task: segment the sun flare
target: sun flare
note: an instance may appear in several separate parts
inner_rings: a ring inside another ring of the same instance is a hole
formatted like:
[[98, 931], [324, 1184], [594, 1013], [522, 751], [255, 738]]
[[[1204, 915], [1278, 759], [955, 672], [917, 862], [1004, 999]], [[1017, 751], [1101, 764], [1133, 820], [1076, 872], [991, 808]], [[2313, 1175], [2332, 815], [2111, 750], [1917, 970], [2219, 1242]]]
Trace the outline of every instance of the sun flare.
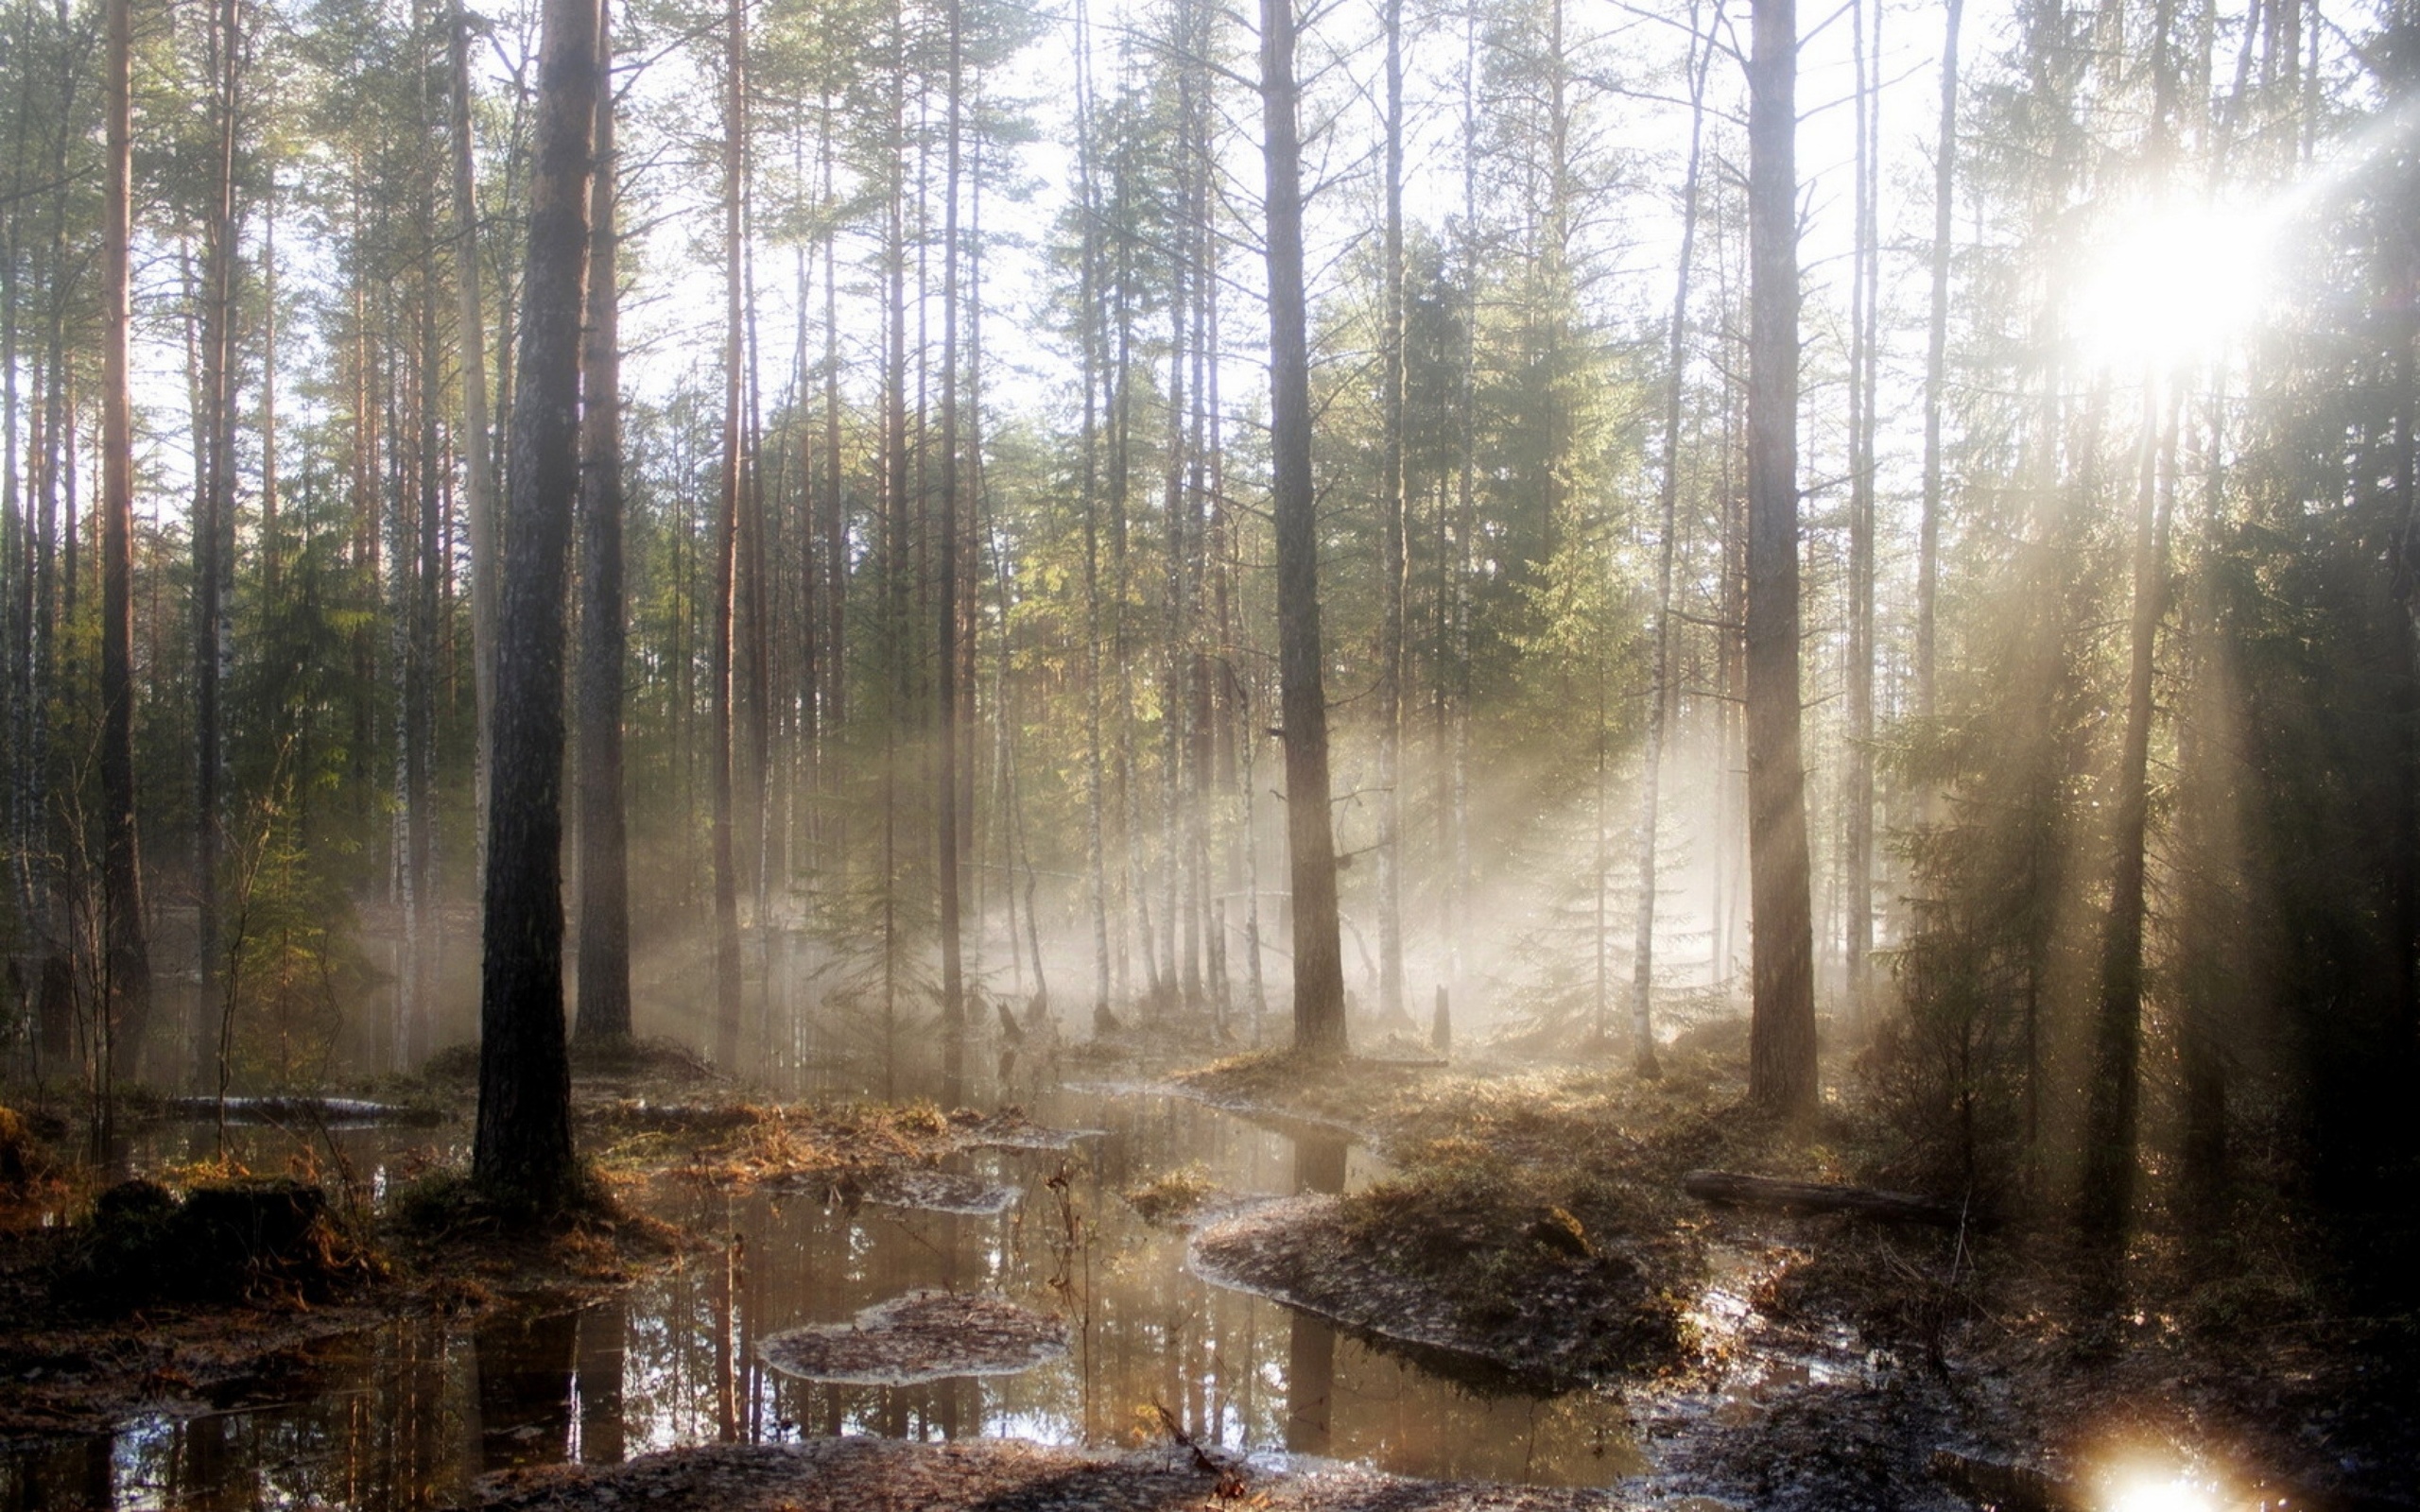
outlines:
[[2172, 1467], [2138, 1463], [2118, 1468], [2105, 1478], [2103, 1498], [2099, 1504], [2107, 1512], [2220, 1512], [2222, 1501], [2213, 1486]]
[[2271, 233], [2263, 216], [2238, 209], [2203, 204], [2169, 204], [2144, 208], [2112, 225], [2106, 236], [2088, 250], [2072, 312], [2078, 343], [2097, 363], [2114, 368], [2145, 366], [2165, 369], [2205, 359], [2256, 318], [2268, 292]]

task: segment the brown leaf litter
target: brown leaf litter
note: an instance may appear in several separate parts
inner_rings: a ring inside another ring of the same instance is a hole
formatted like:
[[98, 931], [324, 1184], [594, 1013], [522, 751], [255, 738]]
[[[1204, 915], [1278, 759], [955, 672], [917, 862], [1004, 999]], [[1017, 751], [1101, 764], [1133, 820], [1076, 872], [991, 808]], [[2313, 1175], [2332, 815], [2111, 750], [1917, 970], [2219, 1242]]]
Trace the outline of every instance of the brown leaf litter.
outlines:
[[1015, 1374], [1066, 1354], [1068, 1334], [1064, 1321], [994, 1297], [923, 1290], [865, 1310], [850, 1323], [809, 1326], [771, 1335], [759, 1342], [758, 1353], [778, 1371], [804, 1379], [841, 1384], [897, 1386], [957, 1377]]

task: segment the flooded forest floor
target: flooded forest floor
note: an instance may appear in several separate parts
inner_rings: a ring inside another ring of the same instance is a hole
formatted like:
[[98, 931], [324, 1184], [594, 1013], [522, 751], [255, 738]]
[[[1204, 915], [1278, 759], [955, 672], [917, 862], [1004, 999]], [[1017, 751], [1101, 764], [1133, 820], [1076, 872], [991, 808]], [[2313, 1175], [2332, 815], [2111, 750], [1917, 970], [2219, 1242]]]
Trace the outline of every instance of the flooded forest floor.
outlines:
[[[185, 1108], [130, 1100], [107, 1167], [64, 1160], [72, 1106], [20, 1098], [0, 1141], [0, 1507], [212, 1504], [1153, 1508], [1221, 1503], [1364, 1508], [2108, 1506], [2127, 1475], [2198, 1488], [2195, 1507], [2420, 1505], [2411, 1315], [2360, 1305], [2292, 1260], [2285, 1235], [2238, 1226], [2222, 1256], [2154, 1223], [2119, 1263], [2085, 1263], [2046, 1226], [1925, 1225], [1700, 1202], [1683, 1181], [1706, 1168], [1826, 1184], [1892, 1186], [1889, 1138], [1830, 1103], [1811, 1125], [1785, 1126], [1745, 1111], [1738, 1030], [1718, 1025], [1685, 1038], [1651, 1082], [1619, 1070], [1374, 1057], [1313, 1067], [1275, 1053], [1220, 1059], [1128, 1041], [1072, 1049], [1049, 1077], [994, 1089], [980, 1111], [926, 1102], [754, 1101], [669, 1046], [581, 1071], [574, 1083], [579, 1139], [598, 1176], [594, 1206], [533, 1235], [496, 1222], [462, 1188], [472, 1065], [461, 1052], [350, 1104], [264, 1104], [224, 1133]], [[977, 1309], [997, 1360], [954, 1357], [948, 1332], [880, 1333], [928, 1299]]]

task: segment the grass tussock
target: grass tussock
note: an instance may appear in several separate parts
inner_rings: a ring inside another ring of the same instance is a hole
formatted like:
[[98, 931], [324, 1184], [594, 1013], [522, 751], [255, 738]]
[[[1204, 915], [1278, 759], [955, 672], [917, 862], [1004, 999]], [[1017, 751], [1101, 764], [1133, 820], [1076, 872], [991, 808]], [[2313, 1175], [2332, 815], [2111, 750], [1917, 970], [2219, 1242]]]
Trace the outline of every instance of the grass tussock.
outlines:
[[333, 1300], [386, 1275], [386, 1261], [337, 1211], [321, 1187], [287, 1177], [233, 1179], [195, 1185], [182, 1200], [158, 1184], [139, 1179], [121, 1182], [101, 1192], [91, 1216], [70, 1243], [53, 1278], [52, 1293], [60, 1302], [94, 1314], [114, 1314], [159, 1303], [316, 1305]]
[[1123, 1198], [1148, 1224], [1158, 1225], [1181, 1221], [1194, 1215], [1218, 1191], [1207, 1167], [1199, 1161], [1161, 1174], [1122, 1192]]
[[931, 1103], [813, 1106], [742, 1103], [661, 1104], [627, 1099], [590, 1106], [581, 1111], [585, 1143], [598, 1151], [598, 1169], [612, 1179], [660, 1170], [690, 1182], [733, 1190], [768, 1182], [792, 1183], [879, 1167], [929, 1164], [957, 1144], [959, 1126]]

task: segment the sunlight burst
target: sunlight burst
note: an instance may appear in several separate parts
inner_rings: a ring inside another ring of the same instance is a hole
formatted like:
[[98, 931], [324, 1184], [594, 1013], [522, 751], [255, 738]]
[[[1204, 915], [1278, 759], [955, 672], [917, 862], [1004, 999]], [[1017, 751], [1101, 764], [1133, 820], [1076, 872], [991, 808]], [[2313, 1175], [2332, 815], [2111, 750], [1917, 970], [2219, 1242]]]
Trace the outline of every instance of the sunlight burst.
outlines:
[[2091, 251], [2072, 308], [2078, 342], [2097, 363], [2110, 367], [2170, 368], [2206, 358], [2253, 321], [2268, 293], [2271, 229], [2267, 217], [2239, 208], [2176, 203], [2147, 207], [2118, 222]]
[[2219, 1512], [2221, 1502], [2213, 1487], [2174, 1469], [2144, 1465], [2122, 1468], [2108, 1477], [2103, 1506], [2107, 1512]]

